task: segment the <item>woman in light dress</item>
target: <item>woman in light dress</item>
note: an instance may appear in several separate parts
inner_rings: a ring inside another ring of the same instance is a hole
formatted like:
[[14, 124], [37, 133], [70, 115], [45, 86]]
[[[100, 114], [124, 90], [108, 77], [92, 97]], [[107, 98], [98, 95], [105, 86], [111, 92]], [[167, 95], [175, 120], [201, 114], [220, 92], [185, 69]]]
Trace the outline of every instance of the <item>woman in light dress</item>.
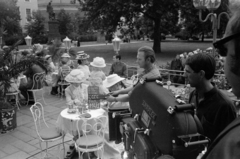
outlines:
[[90, 64], [92, 68], [90, 75], [89, 81], [91, 86], [98, 86], [99, 88], [99, 93], [105, 95], [109, 93], [109, 91], [104, 87], [103, 86], [103, 80], [107, 79], [106, 78], [105, 74], [102, 70], [105, 66], [106, 68], [105, 60], [101, 57], [96, 57], [92, 60], [94, 61], [90, 63]]
[[88, 85], [87, 85], [83, 83], [85, 80], [84, 74], [81, 70], [77, 69], [73, 69], [66, 77], [65, 80], [71, 84], [65, 89], [65, 93], [67, 105], [78, 105], [78, 106], [84, 103], [88, 100], [88, 93], [87, 91]]
[[88, 80], [90, 76], [90, 72], [88, 64], [88, 58], [91, 57], [87, 54], [83, 52], [85, 51], [79, 51], [76, 57], [77, 62], [78, 64], [77, 69], [79, 69], [84, 73], [86, 81], [86, 82], [84, 83], [89, 84]]

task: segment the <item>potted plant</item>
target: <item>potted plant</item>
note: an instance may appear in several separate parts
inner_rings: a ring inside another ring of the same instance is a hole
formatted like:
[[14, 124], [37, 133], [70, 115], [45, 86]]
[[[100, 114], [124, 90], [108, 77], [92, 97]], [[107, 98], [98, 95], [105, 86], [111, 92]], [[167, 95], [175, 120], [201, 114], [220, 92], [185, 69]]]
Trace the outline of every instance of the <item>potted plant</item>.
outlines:
[[14, 61], [13, 58], [12, 53], [13, 55], [14, 49], [23, 41], [19, 40], [6, 51], [0, 53], [0, 62], [1, 60], [0, 67], [0, 133], [5, 133], [16, 128], [17, 124], [16, 119], [16, 110], [17, 110], [15, 105], [11, 103], [6, 100], [6, 94], [10, 88], [13, 81], [12, 79], [14, 78], [16, 79], [19, 75], [30, 67], [35, 63], [40, 65], [44, 65], [44, 61], [42, 61], [34, 56], [29, 56], [18, 62]]

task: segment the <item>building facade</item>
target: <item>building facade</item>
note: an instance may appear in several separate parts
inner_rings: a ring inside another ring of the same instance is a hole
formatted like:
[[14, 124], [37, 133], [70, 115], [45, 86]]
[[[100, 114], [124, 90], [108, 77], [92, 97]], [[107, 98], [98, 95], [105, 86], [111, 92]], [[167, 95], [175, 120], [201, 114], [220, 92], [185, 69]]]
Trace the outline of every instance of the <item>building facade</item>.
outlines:
[[28, 22], [28, 18], [26, 17], [31, 16], [33, 11], [37, 11], [38, 9], [38, 0], [17, 0], [17, 6], [19, 7], [20, 15], [21, 19], [20, 24], [23, 29], [24, 32], [24, 27]]

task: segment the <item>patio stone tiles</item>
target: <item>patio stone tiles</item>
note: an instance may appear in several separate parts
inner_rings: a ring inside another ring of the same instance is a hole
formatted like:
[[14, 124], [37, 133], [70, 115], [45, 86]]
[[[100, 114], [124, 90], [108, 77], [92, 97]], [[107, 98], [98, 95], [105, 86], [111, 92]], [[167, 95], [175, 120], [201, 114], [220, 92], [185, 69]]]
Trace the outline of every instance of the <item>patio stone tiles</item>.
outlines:
[[[34, 123], [32, 115], [30, 111], [30, 106], [22, 106], [17, 112], [17, 128], [14, 130], [5, 134], [0, 134], [0, 159], [38, 159], [42, 158], [38, 137], [36, 132]], [[40, 100], [44, 107], [46, 123], [50, 126], [54, 126], [60, 113], [66, 106], [66, 102], [65, 98], [61, 98], [58, 96], [54, 96], [49, 94], [49, 89], [45, 89], [44, 98], [47, 105], [43, 104], [43, 100]], [[58, 155], [62, 159], [65, 157], [63, 151], [62, 144], [60, 144], [60, 153], [57, 145], [48, 151], [48, 152], [56, 157], [50, 157], [55, 159]], [[72, 136], [67, 134], [64, 140], [65, 142], [65, 154], [69, 149], [69, 145], [73, 143], [71, 140]], [[111, 146], [117, 149], [121, 152], [123, 148], [122, 144], [115, 145], [117, 144], [112, 143]], [[49, 146], [53, 146], [61, 142], [60, 140], [56, 142], [49, 142]], [[42, 143], [43, 150], [45, 147], [45, 143]], [[40, 98], [40, 93], [36, 95]], [[119, 157], [114, 159], [121, 159]]]
[[[43, 157], [41, 153], [38, 136], [37, 135], [32, 115], [30, 111], [30, 105], [28, 106], [24, 106], [20, 107], [20, 110], [17, 110], [17, 127], [16, 129], [5, 134], [0, 134], [0, 159], [40, 159]], [[50, 127], [55, 125], [58, 117], [60, 113], [66, 106], [66, 102], [65, 98], [61, 98], [58, 96], [54, 96], [49, 94], [49, 89], [45, 89], [44, 96], [45, 101], [47, 105], [44, 104], [43, 99], [38, 101], [43, 104], [44, 109], [44, 113], [45, 119], [47, 123]], [[62, 144], [60, 144], [60, 152], [57, 144], [61, 143], [61, 141], [61, 140], [54, 142], [49, 142], [49, 147], [54, 146], [53, 148], [49, 149], [49, 153], [53, 155], [49, 157], [52, 159], [59, 157], [62, 159], [66, 156], [63, 153], [63, 149]], [[69, 150], [69, 146], [73, 143], [71, 135], [67, 134], [64, 139], [65, 143], [65, 154]], [[45, 149], [45, 143], [42, 143], [42, 148]], [[41, 94], [37, 94], [37, 98], [41, 98]], [[113, 147], [117, 147], [114, 143]]]

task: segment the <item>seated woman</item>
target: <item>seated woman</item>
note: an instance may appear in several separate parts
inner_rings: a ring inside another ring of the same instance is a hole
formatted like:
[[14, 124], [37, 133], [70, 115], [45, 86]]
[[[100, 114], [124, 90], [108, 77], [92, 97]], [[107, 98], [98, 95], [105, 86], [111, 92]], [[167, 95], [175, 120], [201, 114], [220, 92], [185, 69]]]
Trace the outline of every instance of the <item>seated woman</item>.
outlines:
[[[58, 94], [58, 82], [60, 81], [64, 82], [64, 79], [69, 72], [70, 72], [71, 68], [68, 64], [69, 58], [70, 60], [70, 55], [68, 53], [64, 53], [61, 57], [60, 66], [58, 70], [58, 74], [56, 78], [54, 79], [53, 80], [52, 89], [51, 94], [54, 95]], [[60, 91], [61, 93], [61, 90]]]
[[[116, 145], [117, 144], [121, 142], [122, 135], [121, 134], [119, 129], [119, 125], [121, 121], [121, 118], [116, 116], [117, 117], [113, 118], [112, 115], [114, 112], [124, 112], [128, 113], [129, 111], [129, 102], [123, 102], [115, 101], [113, 102], [109, 102], [108, 105], [108, 110], [109, 128], [109, 140], [115, 140]], [[112, 90], [113, 91], [116, 91], [124, 88], [125, 87], [123, 83], [121, 82], [126, 78], [123, 78], [117, 75], [118, 74], [113, 74], [108, 76], [107, 77], [103, 82], [103, 86], [109, 90], [111, 95]], [[115, 98], [114, 96], [113, 98]]]
[[87, 82], [90, 76], [90, 71], [88, 65], [88, 60], [87, 60], [90, 56], [87, 54], [81, 51], [79, 52], [78, 53], [76, 59], [78, 63], [77, 69], [80, 69], [84, 74], [87, 81], [85, 82], [87, 83], [89, 82]]
[[77, 69], [73, 69], [66, 77], [65, 80], [71, 84], [65, 89], [65, 91], [66, 101], [68, 105], [79, 105], [87, 101], [88, 99], [88, 93], [87, 91], [88, 85], [87, 85], [83, 83], [85, 80], [84, 74], [81, 70]]
[[59, 66], [65, 65], [66, 63], [72, 70], [74, 67], [74, 63], [71, 59], [71, 56], [67, 53], [63, 53], [60, 60]]
[[92, 60], [94, 61], [90, 63], [90, 64], [92, 68], [92, 70], [90, 74], [89, 82], [90, 84], [88, 85], [94, 86], [98, 86], [99, 88], [99, 93], [103, 95], [105, 95], [109, 93], [109, 91], [105, 88], [107, 87], [103, 87], [103, 79], [104, 81], [106, 77], [103, 71], [102, 72], [102, 68], [106, 67], [105, 61], [104, 59], [100, 57], [97, 57]]
[[55, 66], [52, 60], [52, 59], [51, 55], [46, 55], [44, 58], [48, 64], [48, 66], [47, 71], [48, 69], [48, 74], [46, 76], [46, 80], [45, 81], [47, 86], [49, 86], [53, 84], [52, 75], [52, 74], [55, 70]]
[[[122, 81], [126, 79], [119, 76], [117, 74], [113, 74], [108, 76], [107, 77], [103, 82], [103, 87], [107, 88], [109, 91], [111, 95], [111, 92], [119, 90], [124, 88], [125, 86]], [[127, 102], [118, 102], [114, 101], [109, 104], [109, 108], [112, 109], [124, 109], [129, 108], [129, 103]]]

